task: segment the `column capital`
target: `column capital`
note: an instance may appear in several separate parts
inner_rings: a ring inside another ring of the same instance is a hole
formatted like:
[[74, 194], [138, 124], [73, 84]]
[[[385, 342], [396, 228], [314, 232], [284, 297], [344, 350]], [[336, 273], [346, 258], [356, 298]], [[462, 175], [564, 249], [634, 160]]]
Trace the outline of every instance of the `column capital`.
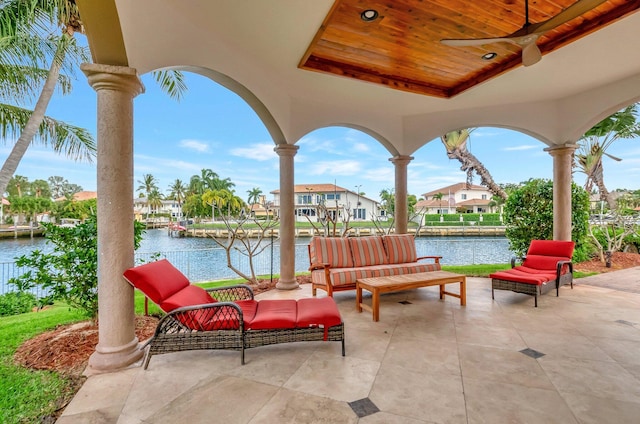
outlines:
[[388, 159], [395, 165], [406, 165], [415, 158], [413, 156], [405, 155], [398, 155]]
[[89, 83], [94, 90], [98, 91], [106, 89], [132, 93], [132, 98], [145, 91], [143, 84], [134, 68], [101, 64], [83, 63], [80, 67], [82, 71], [87, 77]]
[[548, 152], [551, 156], [554, 156], [566, 154], [573, 154], [578, 147], [578, 144], [572, 143], [566, 143], [561, 145], [551, 146], [544, 149], [544, 151]]
[[280, 156], [295, 156], [300, 146], [296, 145], [286, 144], [280, 144], [275, 147], [274, 146], [274, 151]]

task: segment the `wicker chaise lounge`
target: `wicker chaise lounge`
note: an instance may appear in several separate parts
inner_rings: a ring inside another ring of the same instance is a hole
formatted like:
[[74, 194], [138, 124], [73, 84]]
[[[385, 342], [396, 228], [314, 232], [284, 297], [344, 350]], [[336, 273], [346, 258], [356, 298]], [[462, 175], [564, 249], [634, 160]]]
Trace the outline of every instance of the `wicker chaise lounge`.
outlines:
[[515, 257], [511, 262], [512, 269], [498, 272], [488, 275], [492, 280], [492, 298], [495, 299], [494, 290], [508, 290], [534, 296], [534, 306], [537, 307], [538, 296], [543, 294], [555, 288], [557, 297], [559, 294], [559, 287], [569, 283], [573, 289], [573, 265], [571, 260], [575, 244], [573, 241], [532, 240], [521, 266], [515, 266]]
[[245, 363], [244, 349], [280, 343], [304, 341], [341, 341], [343, 357], [345, 353], [343, 323], [335, 301], [331, 297], [294, 300], [255, 300], [252, 289], [246, 285], [228, 286], [206, 290], [190, 283], [186, 276], [165, 259], [131, 268], [124, 272], [125, 279], [136, 288], [140, 290], [166, 313], [159, 322], [154, 335], [143, 347], [149, 346], [142, 364], [146, 370], [152, 355], [189, 350], [215, 349], [236, 350], [241, 351], [241, 364]]

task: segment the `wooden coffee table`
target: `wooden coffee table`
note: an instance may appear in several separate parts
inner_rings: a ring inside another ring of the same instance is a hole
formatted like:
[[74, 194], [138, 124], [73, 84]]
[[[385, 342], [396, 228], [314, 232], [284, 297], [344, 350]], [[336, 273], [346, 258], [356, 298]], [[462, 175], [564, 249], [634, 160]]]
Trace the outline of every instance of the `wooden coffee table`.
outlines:
[[[379, 321], [379, 299], [381, 293], [402, 291], [422, 287], [440, 285], [440, 299], [444, 299], [444, 294], [458, 298], [462, 306], [466, 306], [466, 277], [465, 275], [444, 271], [433, 271], [429, 272], [383, 277], [377, 277], [360, 279], [356, 281], [356, 306], [359, 313], [364, 309], [371, 311], [373, 315], [373, 321]], [[445, 285], [451, 283], [460, 283], [460, 294], [445, 291]], [[363, 303], [362, 298], [362, 289], [372, 292], [372, 302], [371, 306]]]

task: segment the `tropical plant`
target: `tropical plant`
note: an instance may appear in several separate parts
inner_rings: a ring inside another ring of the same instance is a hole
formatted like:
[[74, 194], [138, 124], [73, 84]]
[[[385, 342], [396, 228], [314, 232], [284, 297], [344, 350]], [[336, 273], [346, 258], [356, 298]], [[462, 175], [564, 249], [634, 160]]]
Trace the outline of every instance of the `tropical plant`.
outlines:
[[[68, 93], [71, 87], [68, 77], [61, 76], [61, 71], [66, 70], [70, 75], [79, 63], [89, 60], [88, 50], [77, 45], [73, 36], [81, 27], [75, 2], [64, 0], [10, 0], [5, 2], [0, 10], [0, 34], [6, 47], [3, 51], [1, 62], [4, 70], [3, 88], [14, 88], [22, 96], [12, 97], [12, 91], [0, 90], [1, 98], [22, 101], [36, 97], [36, 87], [43, 83], [33, 111], [7, 104], [0, 104], [3, 118], [1, 122], [3, 133], [10, 136], [20, 134], [0, 171], [0, 193], [4, 193], [9, 180], [16, 170], [20, 161], [34, 138], [45, 144], [50, 144], [56, 152], [63, 152], [68, 156], [77, 160], [85, 159], [90, 160], [95, 151], [95, 143], [92, 137], [86, 130], [66, 124], [45, 116], [46, 109], [58, 82], [64, 93]], [[56, 25], [62, 29], [61, 34], [55, 35], [45, 31]]]
[[392, 189], [382, 189], [380, 192], [381, 206], [388, 214], [394, 216], [395, 202], [395, 198], [394, 193]]
[[[549, 240], [553, 239], [553, 181], [544, 179], [531, 179], [522, 187], [512, 192], [505, 203], [504, 212], [504, 219], [506, 236], [509, 240], [510, 249], [518, 256], [524, 256], [532, 239], [544, 239]], [[572, 238], [576, 243], [574, 254], [574, 260], [578, 262], [589, 258], [588, 228], [589, 198], [587, 191], [572, 182], [571, 192], [572, 212]]]
[[190, 180], [189, 187], [189, 191], [192, 193], [201, 195], [207, 190], [214, 190], [214, 180], [220, 177], [215, 172], [210, 169], [202, 169], [200, 175], [193, 175]]
[[507, 196], [501, 186], [496, 183], [491, 175], [484, 165], [467, 149], [467, 143], [470, 138], [470, 135], [476, 128], [469, 128], [450, 132], [441, 136], [441, 140], [447, 151], [447, 156], [451, 159], [457, 159], [461, 164], [460, 169], [467, 174], [467, 184], [471, 185], [473, 181], [473, 173], [476, 172], [481, 179], [481, 184], [488, 188], [494, 194], [506, 200]]
[[442, 214], [442, 200], [444, 196], [445, 195], [441, 192], [438, 192], [438, 193], [432, 196], [433, 200], [438, 200], [439, 202], [439, 206], [441, 216]]
[[[19, 267], [24, 267], [28, 269], [25, 273], [15, 278], [10, 278], [9, 283], [24, 291], [38, 286], [47, 295], [39, 301], [46, 303], [56, 300], [61, 300], [73, 307], [80, 308], [89, 318], [97, 319], [98, 305], [97, 293], [98, 283], [97, 269], [98, 263], [97, 234], [97, 217], [93, 215], [84, 222], [74, 227], [60, 227], [52, 224], [44, 223], [45, 234], [48, 244], [52, 245], [51, 251], [47, 253], [39, 250], [35, 250], [18, 258], [15, 264]], [[134, 249], [138, 248], [140, 244], [144, 230], [140, 223], [134, 223]]]
[[[71, 91], [71, 77], [79, 64], [91, 60], [87, 48], [78, 46], [74, 34], [83, 30], [75, 0], [6, 0], [0, 7], [0, 36], [4, 42], [0, 59], [0, 98], [24, 103], [37, 98], [33, 112], [11, 104], [0, 103], [0, 124], [4, 138], [20, 134], [0, 171], [0, 194], [5, 192], [7, 183], [16, 170], [19, 163], [33, 140], [52, 146], [55, 152], [62, 153], [75, 160], [91, 161], [95, 155], [96, 148], [94, 139], [87, 130], [44, 116], [57, 85], [65, 95]], [[163, 91], [178, 101], [186, 89], [182, 73], [175, 71], [157, 71], [152, 74]]]
[[158, 191], [157, 181], [155, 177], [151, 174], [143, 174], [143, 178], [137, 181], [139, 185], [137, 191], [144, 195], [146, 199], [145, 203], [147, 207], [147, 217], [148, 219], [150, 207], [151, 209], [150, 198], [153, 191]]
[[494, 213], [496, 209], [501, 209], [507, 199], [500, 197], [501, 196], [493, 195], [488, 205], [491, 209]]
[[185, 199], [187, 191], [187, 187], [184, 184], [180, 179], [176, 179], [173, 184], [169, 188], [170, 193], [169, 198], [177, 202], [179, 208], [181, 214], [182, 212], [182, 205]]
[[248, 195], [247, 202], [250, 205], [254, 204], [259, 203], [260, 197], [261, 193], [262, 195], [262, 191], [259, 187], [255, 187], [247, 191]]
[[606, 156], [617, 161], [623, 160], [605, 152], [618, 139], [631, 139], [640, 136], [640, 125], [637, 121], [638, 111], [638, 105], [634, 104], [609, 116], [590, 129], [579, 141], [579, 148], [575, 155], [575, 166], [586, 175], [585, 188], [588, 192], [592, 191], [595, 185], [598, 189], [601, 200], [606, 201], [611, 210], [616, 210], [616, 197], [609, 192], [604, 182], [603, 156]]

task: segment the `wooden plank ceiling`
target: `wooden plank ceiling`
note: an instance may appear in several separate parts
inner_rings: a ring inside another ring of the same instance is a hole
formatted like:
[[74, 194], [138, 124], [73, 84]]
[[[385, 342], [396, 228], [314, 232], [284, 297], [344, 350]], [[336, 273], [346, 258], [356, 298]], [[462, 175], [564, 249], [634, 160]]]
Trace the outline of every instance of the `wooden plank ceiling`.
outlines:
[[[445, 98], [450, 98], [482, 82], [522, 65], [520, 47], [514, 44], [502, 42], [466, 47], [443, 46], [441, 39], [493, 38], [507, 36], [522, 28], [525, 22], [525, 0], [336, 0], [333, 6], [299, 64], [300, 68], [343, 76], [384, 85], [401, 90]], [[537, 43], [543, 55], [570, 43], [640, 9], [640, 0], [609, 0], [580, 16], [547, 32], [538, 39]], [[573, 4], [577, 0], [529, 0], [529, 22], [533, 24], [547, 20]], [[360, 15], [366, 10], [375, 10], [379, 16], [368, 23]], [[488, 53], [498, 54], [492, 61], [481, 58]]]

